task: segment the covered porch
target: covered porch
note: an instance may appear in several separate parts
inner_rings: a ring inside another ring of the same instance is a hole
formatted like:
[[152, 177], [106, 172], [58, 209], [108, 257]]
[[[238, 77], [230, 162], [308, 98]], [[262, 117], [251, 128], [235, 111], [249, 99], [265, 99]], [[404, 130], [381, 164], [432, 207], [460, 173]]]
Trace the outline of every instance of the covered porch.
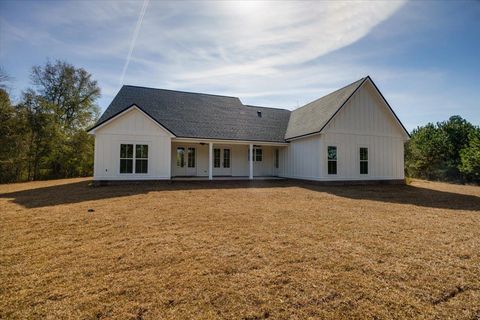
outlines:
[[202, 139], [193, 139], [173, 138], [171, 145], [171, 177], [175, 180], [226, 180], [237, 179], [241, 180], [248, 179], [265, 179], [278, 177], [280, 165], [280, 155], [281, 149], [287, 147], [286, 143], [263, 142], [253, 141], [220, 140]]

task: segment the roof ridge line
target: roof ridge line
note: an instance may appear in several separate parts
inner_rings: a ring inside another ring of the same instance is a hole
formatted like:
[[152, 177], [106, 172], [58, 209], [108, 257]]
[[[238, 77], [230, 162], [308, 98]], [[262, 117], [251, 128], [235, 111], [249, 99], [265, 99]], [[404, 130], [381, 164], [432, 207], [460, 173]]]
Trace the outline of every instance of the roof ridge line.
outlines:
[[215, 94], [203, 93], [199, 92], [183, 91], [170, 89], [158, 88], [142, 86], [134, 85], [123, 85], [123, 87], [133, 87], [146, 89], [155, 90], [159, 90], [166, 91], [183, 93], [192, 94], [197, 94], [214, 96], [231, 98], [235, 98], [240, 100], [240, 98], [235, 96], [231, 96]]

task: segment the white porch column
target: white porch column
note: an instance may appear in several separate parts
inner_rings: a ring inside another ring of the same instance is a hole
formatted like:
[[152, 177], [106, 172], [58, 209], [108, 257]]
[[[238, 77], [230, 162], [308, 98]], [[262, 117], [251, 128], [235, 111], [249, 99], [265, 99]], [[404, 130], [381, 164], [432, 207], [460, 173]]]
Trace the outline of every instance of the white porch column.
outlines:
[[209, 180], [212, 180], [213, 178], [213, 143], [211, 142], [209, 142], [209, 162], [208, 164]]
[[250, 144], [249, 147], [249, 179], [252, 180], [253, 180], [253, 144]]

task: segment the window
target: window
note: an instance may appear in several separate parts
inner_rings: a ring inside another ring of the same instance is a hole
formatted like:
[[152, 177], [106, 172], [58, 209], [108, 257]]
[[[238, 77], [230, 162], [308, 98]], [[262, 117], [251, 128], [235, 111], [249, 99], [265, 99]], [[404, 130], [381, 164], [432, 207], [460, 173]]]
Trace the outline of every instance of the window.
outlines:
[[360, 174], [368, 174], [368, 148], [364, 147], [361, 147], [360, 150]]
[[[148, 145], [140, 144], [135, 145], [133, 144], [120, 144], [120, 172], [121, 174], [142, 173], [148, 173]], [[133, 151], [135, 146], [135, 152]]]
[[224, 149], [223, 152], [223, 167], [226, 168], [230, 168], [230, 149]]
[[220, 168], [220, 162], [221, 162], [220, 158], [221, 156], [220, 149], [216, 149], [212, 150], [214, 151], [214, 167], [216, 168]]
[[258, 148], [256, 149], [254, 149], [255, 161], [260, 162], [262, 161], [263, 155], [262, 149]]
[[148, 145], [136, 145], [135, 160], [135, 173], [148, 173]]
[[[253, 160], [254, 162], [257, 161], [261, 162], [263, 158], [263, 153], [261, 148], [253, 148]], [[248, 161], [250, 161], [250, 150], [249, 148], [247, 153], [248, 157]]]
[[133, 144], [121, 144], [120, 149], [120, 173], [133, 173]]
[[328, 159], [328, 174], [337, 174], [337, 147], [335, 146], [328, 146], [328, 155], [327, 153]]
[[279, 149], [275, 149], [275, 168], [277, 168], [278, 170], [279, 166]]
[[177, 163], [177, 167], [179, 167], [183, 168], [185, 165], [185, 148], [183, 147], [177, 147], [177, 155], [176, 159]]
[[196, 154], [196, 149], [191, 147], [189, 147], [188, 150], [188, 167], [191, 168], [195, 168], [195, 164], [196, 158], [195, 160]]

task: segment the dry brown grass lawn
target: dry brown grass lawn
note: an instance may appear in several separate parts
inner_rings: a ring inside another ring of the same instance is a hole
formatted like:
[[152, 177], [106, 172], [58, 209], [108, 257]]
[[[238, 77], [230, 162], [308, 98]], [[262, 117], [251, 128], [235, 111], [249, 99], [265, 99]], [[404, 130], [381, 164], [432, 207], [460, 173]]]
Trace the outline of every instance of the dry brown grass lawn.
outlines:
[[413, 318], [426, 319], [480, 319], [480, 188], [416, 181], [410, 186], [322, 186], [290, 181], [224, 182], [176, 182], [172, 184], [127, 185], [92, 188], [86, 178], [0, 186], [0, 318], [157, 319], [308, 319], [372, 318], [383, 319]]

